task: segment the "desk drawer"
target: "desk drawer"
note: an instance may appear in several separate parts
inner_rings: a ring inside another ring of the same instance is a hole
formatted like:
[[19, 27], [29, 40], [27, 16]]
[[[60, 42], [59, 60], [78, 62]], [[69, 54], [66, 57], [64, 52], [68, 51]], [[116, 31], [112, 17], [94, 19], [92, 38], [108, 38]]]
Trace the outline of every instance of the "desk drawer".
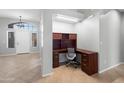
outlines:
[[83, 62], [82, 60], [81, 65], [89, 67], [87, 66], [89, 66], [89, 62], [87, 61]]
[[59, 60], [53, 60], [53, 66], [54, 68], [59, 66]]
[[81, 62], [88, 62], [90, 60], [87, 58], [81, 58]]
[[53, 66], [54, 68], [59, 66], [59, 57], [58, 53], [53, 53]]
[[85, 62], [81, 62], [81, 67], [82, 71], [83, 71], [88, 74], [89, 72], [89, 67], [87, 63]]
[[53, 58], [55, 59], [59, 59], [59, 55], [55, 54], [54, 54]]
[[88, 57], [88, 54], [83, 53], [82, 56], [83, 57]]
[[81, 58], [83, 62], [85, 62], [89, 61], [89, 56], [86, 54], [82, 54], [82, 57]]

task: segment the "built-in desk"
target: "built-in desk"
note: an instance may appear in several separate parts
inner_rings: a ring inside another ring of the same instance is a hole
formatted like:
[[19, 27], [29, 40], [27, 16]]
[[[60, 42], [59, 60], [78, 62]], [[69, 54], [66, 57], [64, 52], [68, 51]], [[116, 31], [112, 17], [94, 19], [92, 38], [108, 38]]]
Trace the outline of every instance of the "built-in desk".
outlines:
[[[96, 52], [86, 50], [82, 49], [76, 49], [76, 53], [80, 54], [81, 56], [81, 67], [82, 71], [83, 71], [89, 75], [91, 75], [98, 72], [98, 53]], [[59, 62], [59, 53], [66, 53], [67, 51], [67, 49], [56, 49], [58, 50], [53, 50], [53, 66], [54, 68], [59, 66], [60, 65]]]
[[98, 72], [98, 53], [96, 52], [86, 50], [82, 49], [77, 49], [76, 52], [80, 54], [81, 54], [81, 67], [82, 71], [83, 71], [89, 75], [91, 75]]
[[59, 54], [62, 53], [66, 53], [67, 51], [67, 49], [55, 49], [57, 50], [53, 50], [53, 68], [58, 67], [60, 65], [59, 62]]

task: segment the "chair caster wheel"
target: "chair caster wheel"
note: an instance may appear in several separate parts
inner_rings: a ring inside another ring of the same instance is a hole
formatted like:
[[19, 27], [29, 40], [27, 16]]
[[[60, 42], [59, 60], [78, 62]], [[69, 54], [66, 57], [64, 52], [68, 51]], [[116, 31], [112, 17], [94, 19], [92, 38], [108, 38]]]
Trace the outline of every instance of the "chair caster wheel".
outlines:
[[77, 66], [74, 67], [77, 68]]

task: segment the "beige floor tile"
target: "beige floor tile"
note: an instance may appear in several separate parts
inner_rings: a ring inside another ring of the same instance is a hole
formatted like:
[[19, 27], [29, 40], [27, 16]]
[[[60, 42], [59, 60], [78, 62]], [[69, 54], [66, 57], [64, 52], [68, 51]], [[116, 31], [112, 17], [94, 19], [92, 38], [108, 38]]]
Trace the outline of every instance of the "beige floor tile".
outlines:
[[57, 68], [53, 69], [53, 74], [49, 76], [45, 77], [42, 77], [41, 74], [41, 67], [42, 67], [40, 58], [39, 54], [35, 54], [35, 53], [33, 54], [26, 54], [11, 56], [4, 56], [0, 57], [0, 81], [1, 83], [8, 82], [6, 83], [10, 82], [19, 83], [29, 83], [33, 82], [38, 83], [101, 83], [99, 82], [106, 83], [111, 83], [109, 82], [118, 83], [123, 83], [124, 81], [124, 65], [122, 64], [116, 67], [104, 72], [100, 74], [98, 74], [98, 73], [91, 76], [89, 76], [82, 71], [81, 70], [80, 68], [75, 69], [74, 67], [68, 67], [64, 66], [64, 65]]

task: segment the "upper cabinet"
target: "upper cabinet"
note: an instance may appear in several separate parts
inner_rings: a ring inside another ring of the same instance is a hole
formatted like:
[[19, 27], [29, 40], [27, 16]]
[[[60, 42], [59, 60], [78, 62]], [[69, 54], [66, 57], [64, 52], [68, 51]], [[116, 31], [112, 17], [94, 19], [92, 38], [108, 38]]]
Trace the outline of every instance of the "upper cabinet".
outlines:
[[69, 39], [72, 40], [76, 40], [77, 36], [76, 34], [70, 33], [53, 33], [53, 39], [61, 39], [65, 40]]
[[53, 33], [53, 48], [54, 50], [58, 49], [71, 48], [76, 48], [77, 46], [77, 42], [76, 38], [77, 40], [77, 35], [73, 33]]
[[69, 39], [72, 40], [76, 40], [77, 36], [76, 34], [69, 34]]
[[69, 39], [69, 34], [65, 33], [62, 34], [62, 39], [65, 40], [65, 39]]
[[62, 39], [62, 34], [60, 33], [53, 33], [53, 39]]

